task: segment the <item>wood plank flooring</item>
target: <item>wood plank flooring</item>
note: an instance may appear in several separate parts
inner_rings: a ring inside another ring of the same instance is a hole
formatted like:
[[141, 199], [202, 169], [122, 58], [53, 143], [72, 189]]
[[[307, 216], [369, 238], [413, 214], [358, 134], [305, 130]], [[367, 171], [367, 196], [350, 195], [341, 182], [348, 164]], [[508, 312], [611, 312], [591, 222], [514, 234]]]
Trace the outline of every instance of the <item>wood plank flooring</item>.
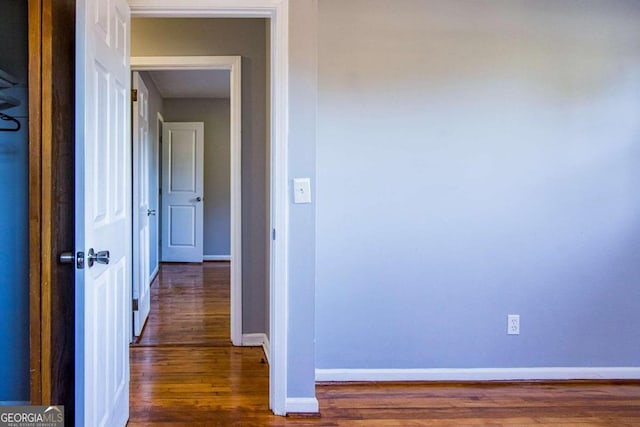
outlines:
[[141, 338], [137, 344], [145, 346], [156, 345], [189, 345], [228, 346], [230, 341], [230, 295], [229, 290], [230, 271], [228, 262], [193, 264], [162, 264], [158, 275], [151, 286], [151, 311]]
[[206, 263], [202, 265], [163, 265], [159, 276], [152, 288], [152, 306], [149, 320], [139, 344], [131, 347], [131, 389], [130, 426], [371, 426], [392, 427], [399, 426], [640, 426], [640, 382], [506, 383], [449, 384], [445, 383], [382, 383], [325, 384], [316, 386], [322, 417], [314, 418], [272, 416], [268, 408], [268, 366], [263, 363], [264, 356], [260, 348], [233, 348], [229, 343], [228, 263]]

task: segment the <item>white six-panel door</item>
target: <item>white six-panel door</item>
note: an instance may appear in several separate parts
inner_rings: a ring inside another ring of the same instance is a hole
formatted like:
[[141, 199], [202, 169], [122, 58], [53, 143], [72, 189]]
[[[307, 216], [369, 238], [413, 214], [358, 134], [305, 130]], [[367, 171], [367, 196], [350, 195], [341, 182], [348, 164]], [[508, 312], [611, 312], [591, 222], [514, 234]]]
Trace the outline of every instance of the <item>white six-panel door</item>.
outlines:
[[162, 152], [162, 246], [162, 260], [166, 262], [203, 262], [203, 180], [204, 126], [203, 122], [164, 122], [163, 127]]
[[[126, 0], [77, 0], [76, 66], [76, 251], [84, 253], [84, 266], [76, 267], [76, 424], [80, 426], [123, 426], [127, 423], [129, 400], [129, 339], [131, 331], [131, 197], [130, 90], [129, 52], [130, 20], [129, 7]], [[91, 262], [90, 252], [95, 252], [95, 262]]]
[[133, 88], [137, 95], [137, 100], [133, 101], [132, 115], [133, 121], [132, 133], [133, 137], [133, 199], [134, 203], [133, 216], [133, 260], [133, 298], [137, 303], [137, 308], [133, 306], [133, 327], [135, 336], [140, 336], [150, 310], [150, 239], [149, 216], [155, 214], [155, 210], [149, 206], [149, 168], [151, 151], [149, 133], [149, 111], [148, 90], [138, 72], [133, 72]]

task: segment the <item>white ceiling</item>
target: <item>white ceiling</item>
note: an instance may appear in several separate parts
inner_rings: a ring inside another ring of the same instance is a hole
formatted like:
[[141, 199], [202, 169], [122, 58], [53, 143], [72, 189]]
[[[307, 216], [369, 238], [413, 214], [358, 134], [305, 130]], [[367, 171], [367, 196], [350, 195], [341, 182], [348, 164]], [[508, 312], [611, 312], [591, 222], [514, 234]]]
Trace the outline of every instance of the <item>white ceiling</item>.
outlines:
[[171, 70], [169, 71], [149, 71], [151, 77], [163, 98], [230, 98], [230, 72], [227, 70]]

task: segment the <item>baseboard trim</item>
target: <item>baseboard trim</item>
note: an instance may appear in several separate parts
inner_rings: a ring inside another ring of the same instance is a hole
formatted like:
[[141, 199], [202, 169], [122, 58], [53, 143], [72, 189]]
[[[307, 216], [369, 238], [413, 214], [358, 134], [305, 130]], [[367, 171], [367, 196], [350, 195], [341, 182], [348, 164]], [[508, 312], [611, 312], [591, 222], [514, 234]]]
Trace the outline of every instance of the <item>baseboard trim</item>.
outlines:
[[317, 398], [299, 398], [287, 397], [285, 404], [285, 410], [287, 414], [292, 413], [317, 414], [319, 411], [319, 404]]
[[270, 347], [270, 342], [267, 336], [265, 334], [264, 340], [262, 344], [263, 351], [268, 364], [270, 365], [271, 364], [270, 355], [271, 350]]
[[545, 380], [635, 380], [640, 379], [640, 367], [545, 367], [541, 368], [487, 368], [465, 369], [315, 369], [316, 381], [323, 382], [381, 381], [492, 381]]
[[242, 346], [262, 346], [263, 343], [266, 339], [266, 334], [264, 333], [252, 333], [250, 334], [243, 334], [242, 337]]
[[231, 261], [231, 256], [229, 255], [203, 255], [203, 261]]
[[150, 285], [153, 282], [159, 273], [159, 269], [160, 267], [159, 263], [158, 263], [153, 271], [150, 276], [149, 281]]
[[262, 347], [268, 364], [270, 361], [270, 344], [269, 339], [265, 333], [254, 333], [250, 334], [242, 334], [242, 346], [258, 347]]

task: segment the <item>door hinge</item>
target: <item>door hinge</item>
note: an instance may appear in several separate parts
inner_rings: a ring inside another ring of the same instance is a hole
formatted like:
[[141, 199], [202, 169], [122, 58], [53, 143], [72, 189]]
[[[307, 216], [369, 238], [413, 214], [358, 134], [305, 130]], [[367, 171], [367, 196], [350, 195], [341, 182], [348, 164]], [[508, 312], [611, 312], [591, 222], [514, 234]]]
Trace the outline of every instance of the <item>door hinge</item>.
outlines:
[[132, 307], [133, 311], [138, 311], [138, 306], [139, 304], [138, 299], [133, 299], [132, 302]]
[[276, 229], [272, 229], [272, 240], [276, 240]]
[[138, 90], [136, 89], [132, 89], [131, 92], [131, 98], [132, 102], [137, 102], [138, 100]]

